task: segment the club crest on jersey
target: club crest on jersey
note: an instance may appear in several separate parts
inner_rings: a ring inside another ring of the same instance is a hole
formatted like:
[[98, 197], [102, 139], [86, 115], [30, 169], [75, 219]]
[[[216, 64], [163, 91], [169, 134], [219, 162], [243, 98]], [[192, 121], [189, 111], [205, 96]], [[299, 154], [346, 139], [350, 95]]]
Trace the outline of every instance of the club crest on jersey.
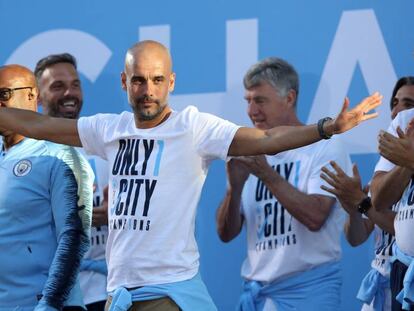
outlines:
[[20, 177], [27, 175], [31, 171], [32, 167], [32, 163], [28, 160], [21, 160], [17, 163], [16, 163], [13, 169], [13, 172], [15, 176]]

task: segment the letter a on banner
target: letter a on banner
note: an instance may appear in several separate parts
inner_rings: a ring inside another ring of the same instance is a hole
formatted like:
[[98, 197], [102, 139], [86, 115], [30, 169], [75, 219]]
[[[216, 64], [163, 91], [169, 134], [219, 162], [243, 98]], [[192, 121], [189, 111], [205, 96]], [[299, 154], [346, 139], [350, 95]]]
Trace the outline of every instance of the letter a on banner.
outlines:
[[[347, 11], [342, 14], [337, 31], [322, 74], [320, 83], [317, 90], [308, 119], [308, 123], [314, 123], [320, 118], [328, 115], [335, 116], [339, 111], [344, 99], [347, 95], [357, 66], [359, 65], [363, 78], [370, 93], [377, 91], [384, 93], [383, 103], [389, 102], [390, 93], [397, 78], [375, 14], [373, 10], [357, 10], [353, 11]], [[384, 104], [377, 109], [380, 114], [376, 119], [369, 121], [350, 131], [342, 136], [350, 153], [356, 154], [373, 153], [377, 152], [377, 141], [376, 137], [380, 129], [386, 129], [391, 121], [388, 104]], [[361, 98], [366, 96], [369, 94], [361, 94]], [[352, 102], [351, 107], [358, 103]]]

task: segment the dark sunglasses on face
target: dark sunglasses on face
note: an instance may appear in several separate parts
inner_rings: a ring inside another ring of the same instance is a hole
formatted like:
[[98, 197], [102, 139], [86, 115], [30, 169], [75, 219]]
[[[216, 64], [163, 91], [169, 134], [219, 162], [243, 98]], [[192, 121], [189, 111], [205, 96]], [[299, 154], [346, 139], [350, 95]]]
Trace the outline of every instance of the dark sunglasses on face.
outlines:
[[25, 87], [9, 88], [0, 88], [0, 101], [7, 101], [11, 99], [14, 93], [14, 91], [19, 90], [27, 89], [31, 89], [34, 87], [31, 87], [27, 86], [29, 87]]

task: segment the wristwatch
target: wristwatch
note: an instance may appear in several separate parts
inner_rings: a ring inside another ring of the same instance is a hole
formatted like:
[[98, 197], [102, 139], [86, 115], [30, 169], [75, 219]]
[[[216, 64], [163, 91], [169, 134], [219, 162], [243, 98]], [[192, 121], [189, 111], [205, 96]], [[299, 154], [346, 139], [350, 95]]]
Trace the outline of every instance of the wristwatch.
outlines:
[[367, 196], [359, 203], [357, 208], [360, 213], [362, 214], [366, 214], [367, 211], [372, 207], [371, 198], [368, 196]]
[[333, 119], [329, 117], [325, 117], [325, 118], [320, 119], [317, 124], [318, 133], [322, 139], [329, 139], [333, 136], [331, 135], [329, 135], [325, 132], [323, 127], [325, 122], [332, 120]]

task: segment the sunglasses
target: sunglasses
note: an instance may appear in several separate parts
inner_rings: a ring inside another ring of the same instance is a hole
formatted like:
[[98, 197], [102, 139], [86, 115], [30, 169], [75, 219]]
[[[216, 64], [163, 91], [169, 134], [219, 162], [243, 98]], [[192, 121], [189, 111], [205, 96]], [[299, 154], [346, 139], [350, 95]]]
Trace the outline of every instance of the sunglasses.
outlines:
[[25, 87], [9, 88], [0, 88], [0, 101], [7, 101], [11, 99], [14, 93], [14, 91], [18, 90], [29, 89], [33, 89], [33, 87], [31, 87], [27, 86], [29, 87]]

